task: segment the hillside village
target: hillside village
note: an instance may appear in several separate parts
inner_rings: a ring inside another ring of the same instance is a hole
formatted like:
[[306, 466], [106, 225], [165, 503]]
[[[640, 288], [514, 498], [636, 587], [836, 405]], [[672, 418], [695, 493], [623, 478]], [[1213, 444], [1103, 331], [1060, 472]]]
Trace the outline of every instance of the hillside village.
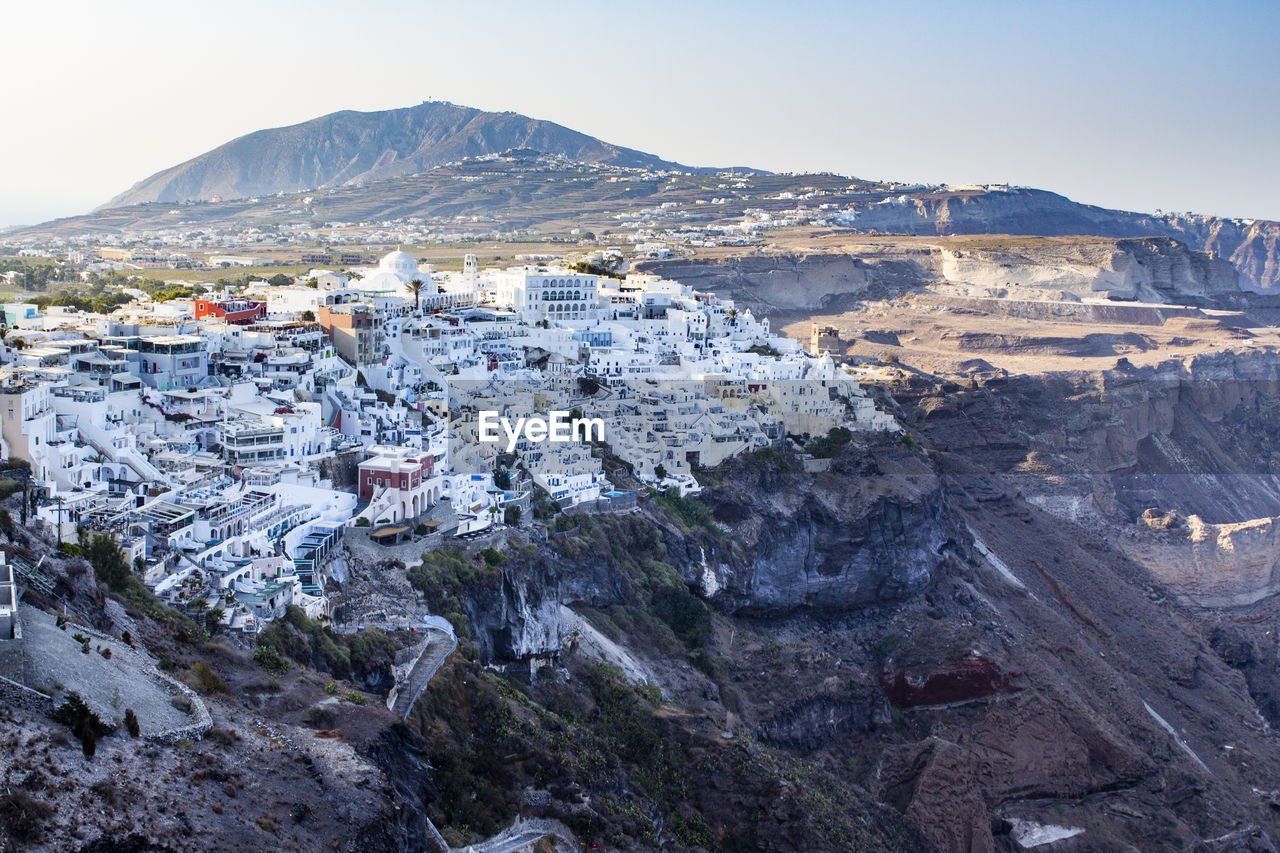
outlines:
[[[401, 250], [346, 275], [319, 267], [291, 281], [159, 302], [140, 296], [106, 316], [58, 306], [6, 305], [0, 404], [2, 456], [29, 465], [31, 512], [68, 544], [87, 533], [110, 535], [149, 588], [173, 606], [206, 611], [228, 631], [254, 634], [294, 604], [316, 619], [332, 615], [327, 590], [342, 569], [342, 540], [355, 527], [377, 544], [430, 535], [435, 548], [452, 536], [475, 536], [502, 525], [543, 526], [561, 508], [618, 509], [635, 504], [635, 487], [696, 493], [698, 470], [793, 437], [823, 437], [836, 428], [893, 432], [899, 428], [826, 353], [808, 353], [732, 302], [653, 275], [602, 276], [551, 263], [486, 270], [469, 254], [461, 272], [436, 272]], [[481, 442], [477, 427], [483, 410], [515, 418], [556, 411], [581, 413], [605, 423], [604, 442]], [[622, 464], [634, 488], [621, 488], [606, 475], [605, 456]]]
[[[366, 248], [373, 245], [450, 245], [489, 241], [517, 241], [529, 244], [528, 253], [556, 255], [558, 243], [644, 258], [663, 258], [706, 247], [761, 245], [770, 232], [798, 225], [845, 226], [874, 209], [907, 205], [910, 194], [943, 189], [913, 184], [869, 182], [833, 174], [777, 175], [749, 170], [702, 172], [577, 162], [558, 155], [522, 150], [470, 157], [398, 180], [205, 202], [153, 203], [115, 210], [100, 220], [90, 215], [3, 233], [0, 244], [25, 257], [63, 260], [91, 273], [156, 269], [192, 270], [245, 268], [296, 262], [352, 268], [371, 262]], [[401, 198], [403, 181], [414, 189], [410, 197]]]

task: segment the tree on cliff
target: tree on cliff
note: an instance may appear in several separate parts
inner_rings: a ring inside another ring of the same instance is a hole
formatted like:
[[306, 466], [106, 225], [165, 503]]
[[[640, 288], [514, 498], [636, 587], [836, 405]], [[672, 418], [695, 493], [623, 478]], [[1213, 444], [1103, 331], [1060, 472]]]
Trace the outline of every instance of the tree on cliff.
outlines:
[[93, 757], [96, 751], [96, 741], [106, 734], [106, 728], [97, 714], [93, 712], [79, 694], [74, 691], [68, 694], [65, 702], [54, 711], [52, 718], [57, 722], [69, 727], [74, 735], [81, 741], [85, 757]]
[[112, 589], [118, 591], [124, 588], [130, 575], [130, 568], [122, 549], [109, 535], [95, 534], [84, 547], [84, 556], [93, 566], [98, 578]]

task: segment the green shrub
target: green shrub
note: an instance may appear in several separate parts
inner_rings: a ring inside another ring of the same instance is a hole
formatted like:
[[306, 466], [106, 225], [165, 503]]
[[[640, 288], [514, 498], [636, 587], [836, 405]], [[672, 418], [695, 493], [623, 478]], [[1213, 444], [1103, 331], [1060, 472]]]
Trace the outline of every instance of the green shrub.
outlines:
[[272, 648], [260, 645], [255, 651], [253, 657], [254, 661], [266, 671], [279, 675], [287, 671], [289, 667], [287, 660]]
[[366, 528], [371, 526], [371, 521], [366, 517], [361, 517], [356, 520], [355, 526], [357, 527]]
[[833, 458], [839, 455], [840, 451], [851, 441], [853, 434], [848, 428], [838, 426], [831, 429], [826, 436], [811, 440], [805, 449], [816, 458]]
[[84, 557], [92, 564], [99, 579], [114, 591], [122, 591], [131, 575], [131, 570], [123, 551], [113, 538], [104, 534], [93, 535], [84, 549]]
[[212, 669], [207, 666], [203, 661], [197, 660], [191, 669], [191, 676], [192, 686], [204, 693], [228, 693], [229, 691], [226, 685]]
[[412, 586], [424, 593], [432, 612], [446, 612], [446, 604], [451, 604], [458, 599], [466, 588], [478, 582], [482, 576], [481, 570], [459, 550], [427, 552], [419, 565], [411, 567], [408, 571], [408, 578]]
[[683, 584], [659, 587], [652, 595], [650, 605], [652, 612], [672, 629], [690, 650], [704, 648], [711, 635], [712, 626], [710, 612], [704, 602], [689, 591]]
[[707, 505], [692, 495], [681, 496], [677, 487], [671, 487], [658, 494], [656, 498], [659, 504], [668, 510], [688, 527], [695, 527], [700, 526], [713, 527], [712, 512]]
[[662, 704], [663, 699], [661, 691], [657, 686], [647, 682], [635, 685], [636, 691], [654, 705], [658, 705]]
[[384, 631], [378, 628], [368, 628], [356, 634], [344, 637], [348, 648], [353, 674], [357, 676], [376, 670], [389, 671], [394, 665], [396, 653], [401, 645]]
[[266, 647], [299, 663], [327, 671], [338, 678], [346, 678], [351, 675], [350, 654], [329, 627], [309, 618], [301, 608], [291, 605], [286, 608], [285, 617], [272, 621], [258, 637], [259, 648]]

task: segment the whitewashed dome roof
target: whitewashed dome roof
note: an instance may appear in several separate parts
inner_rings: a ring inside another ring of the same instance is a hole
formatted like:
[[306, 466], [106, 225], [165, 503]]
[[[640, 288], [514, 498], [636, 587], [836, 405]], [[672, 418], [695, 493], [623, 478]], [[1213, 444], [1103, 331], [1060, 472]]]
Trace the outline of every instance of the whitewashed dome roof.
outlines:
[[420, 275], [417, 262], [412, 256], [402, 250], [396, 250], [383, 257], [379, 264], [379, 270], [393, 273], [406, 283]]

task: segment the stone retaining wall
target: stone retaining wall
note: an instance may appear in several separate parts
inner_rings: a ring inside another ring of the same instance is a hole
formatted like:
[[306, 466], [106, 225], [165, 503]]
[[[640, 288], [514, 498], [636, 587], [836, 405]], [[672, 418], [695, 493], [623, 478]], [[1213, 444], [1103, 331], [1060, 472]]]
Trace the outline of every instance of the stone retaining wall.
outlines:
[[186, 726], [155, 733], [147, 736], [148, 740], [168, 744], [173, 744], [180, 740], [200, 740], [213, 726], [212, 718], [204, 702], [191, 688], [165, 673], [153, 668], [148, 671], [148, 675], [162, 686], [171, 688], [190, 699], [196, 721]]
[[51, 716], [55, 708], [53, 698], [0, 675], [0, 700], [11, 705], [48, 716]]

